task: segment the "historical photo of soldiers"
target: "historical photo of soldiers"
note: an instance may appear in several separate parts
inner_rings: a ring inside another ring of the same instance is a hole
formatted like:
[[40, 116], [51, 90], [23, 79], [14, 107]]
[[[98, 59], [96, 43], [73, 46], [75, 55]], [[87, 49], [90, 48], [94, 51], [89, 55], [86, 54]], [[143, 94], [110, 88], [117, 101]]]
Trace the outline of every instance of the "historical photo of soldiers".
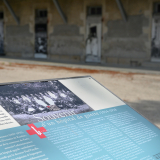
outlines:
[[39, 122], [45, 120], [47, 120], [69, 116], [76, 114], [88, 112], [93, 110], [91, 107], [86, 104], [78, 97], [62, 84], [58, 81], [49, 81], [47, 82], [37, 82], [29, 83], [15, 84], [0, 86], [1, 87], [0, 98], [0, 104], [20, 125], [24, 125], [32, 123]]

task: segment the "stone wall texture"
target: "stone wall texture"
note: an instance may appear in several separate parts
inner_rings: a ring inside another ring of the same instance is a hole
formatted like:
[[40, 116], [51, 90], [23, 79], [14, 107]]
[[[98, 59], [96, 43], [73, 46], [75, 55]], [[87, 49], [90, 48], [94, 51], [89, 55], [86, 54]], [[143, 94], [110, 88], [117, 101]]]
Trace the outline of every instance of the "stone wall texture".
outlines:
[[48, 58], [55, 60], [85, 62], [85, 50], [86, 28], [86, 8], [89, 6], [102, 6], [102, 51], [101, 55], [102, 63], [108, 63], [131, 64], [135, 62], [138, 66], [142, 62], [150, 59], [151, 51], [151, 33], [152, 11], [153, 0], [121, 0], [127, 16], [127, 23], [123, 20], [119, 9], [115, 0], [59, 0], [59, 3], [63, 11], [67, 18], [67, 24], [64, 23], [52, 0], [7, 0], [20, 20], [20, 24], [18, 25], [3, 2], [4, 1], [0, 1], [0, 11], [4, 12], [4, 47], [6, 55], [25, 57], [33, 57], [35, 50], [35, 9], [47, 9], [48, 13], [48, 27], [47, 31], [48, 37], [47, 43]]

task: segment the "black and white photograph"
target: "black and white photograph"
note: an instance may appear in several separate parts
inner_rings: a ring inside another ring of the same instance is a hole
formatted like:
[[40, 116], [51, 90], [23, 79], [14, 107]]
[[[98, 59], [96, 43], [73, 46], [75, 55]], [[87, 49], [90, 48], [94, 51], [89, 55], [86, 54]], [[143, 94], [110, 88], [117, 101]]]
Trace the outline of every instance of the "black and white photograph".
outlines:
[[64, 117], [87, 112], [93, 111], [93, 109], [84, 102], [72, 92], [62, 84], [58, 81], [56, 80], [54, 81], [47, 81], [27, 83], [13, 84], [1, 86], [0, 97], [0, 106], [1, 106], [21, 125], [25, 125], [29, 124], [43, 121], [53, 119]]

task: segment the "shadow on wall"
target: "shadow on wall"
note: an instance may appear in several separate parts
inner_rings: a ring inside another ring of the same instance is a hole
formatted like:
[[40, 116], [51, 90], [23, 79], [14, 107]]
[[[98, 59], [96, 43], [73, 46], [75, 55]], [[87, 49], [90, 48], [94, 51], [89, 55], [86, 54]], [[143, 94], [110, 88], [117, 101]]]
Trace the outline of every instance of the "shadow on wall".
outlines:
[[135, 102], [125, 102], [134, 109], [145, 117], [150, 121], [156, 125], [160, 128], [160, 101], [152, 101], [143, 100], [139, 101], [134, 103]]

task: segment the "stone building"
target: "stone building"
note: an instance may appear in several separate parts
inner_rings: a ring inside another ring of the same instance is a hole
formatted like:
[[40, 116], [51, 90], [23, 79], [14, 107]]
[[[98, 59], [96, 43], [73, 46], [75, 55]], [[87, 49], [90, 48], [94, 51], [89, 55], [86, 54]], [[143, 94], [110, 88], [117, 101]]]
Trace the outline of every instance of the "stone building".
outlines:
[[105, 64], [126, 64], [131, 65], [133, 64], [139, 66], [144, 62], [153, 60], [158, 61], [160, 58], [160, 0], [155, 1], [153, 0], [78, 0], [0, 0], [0, 54], [5, 54], [5, 56], [31, 58], [43, 58], [55, 61], [62, 61], [83, 63], [84, 62], [91, 62]]

